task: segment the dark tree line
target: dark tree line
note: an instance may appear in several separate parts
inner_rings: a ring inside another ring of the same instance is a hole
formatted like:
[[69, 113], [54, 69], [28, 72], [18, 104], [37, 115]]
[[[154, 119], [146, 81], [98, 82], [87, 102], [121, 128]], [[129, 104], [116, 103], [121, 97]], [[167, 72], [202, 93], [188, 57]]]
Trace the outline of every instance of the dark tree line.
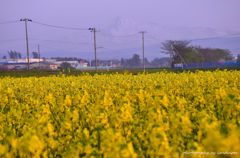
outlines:
[[[21, 59], [22, 57], [21, 53], [14, 50], [10, 50], [9, 52], [8, 50], [8, 55], [10, 59]], [[41, 55], [37, 52], [32, 52], [32, 54], [33, 58], [38, 59], [40, 56]], [[6, 58], [6, 56], [3, 57]]]
[[[143, 62], [139, 55], [137, 54], [135, 54], [131, 57], [133, 58], [127, 59], [123, 59], [122, 57], [121, 62], [122, 67], [134, 68], [138, 68], [143, 66]], [[144, 61], [146, 66], [147, 65], [149, 64], [149, 63], [147, 59], [148, 58], [143, 59], [146, 61]]]
[[21, 59], [22, 57], [21, 53], [16, 51], [11, 50], [9, 51], [8, 52], [9, 58], [12, 59]]
[[32, 52], [32, 55], [34, 59], [36, 59], [40, 58], [40, 54], [37, 52]]
[[176, 41], [168, 40], [170, 41], [163, 42], [162, 45], [162, 51], [165, 53], [170, 55], [171, 61], [170, 60], [172, 68], [175, 64], [183, 63], [182, 64], [194, 63], [207, 62], [218, 62], [222, 60], [223, 61], [232, 60], [232, 55], [231, 55], [229, 50], [220, 49], [216, 48], [202, 48], [198, 46], [191, 46], [189, 41]]

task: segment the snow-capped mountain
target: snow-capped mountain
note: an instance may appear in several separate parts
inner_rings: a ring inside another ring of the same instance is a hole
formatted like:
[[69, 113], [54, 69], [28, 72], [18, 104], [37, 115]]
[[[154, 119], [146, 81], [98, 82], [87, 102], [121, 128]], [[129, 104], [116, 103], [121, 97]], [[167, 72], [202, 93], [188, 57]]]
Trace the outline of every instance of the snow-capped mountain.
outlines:
[[[107, 47], [111, 47], [119, 51], [115, 52], [121, 52], [122, 55], [129, 53], [135, 48], [139, 47], [138, 51], [140, 52], [141, 48], [141, 38], [140, 34], [138, 35], [139, 31], [146, 31], [145, 37], [145, 41], [146, 49], [151, 57], [158, 57], [160, 54], [160, 45], [162, 41], [169, 40], [193, 40], [192, 45], [199, 45], [204, 47], [208, 47], [221, 48], [232, 50], [235, 56], [240, 49], [240, 31], [232, 30], [218, 30], [213, 28], [198, 26], [200, 27], [182, 26], [165, 26], [159, 22], [140, 22], [134, 19], [128, 18], [118, 18], [113, 20], [112, 24], [101, 30], [102, 33], [109, 36], [107, 37], [109, 41], [108, 43], [102, 43]], [[238, 36], [233, 36], [231, 35], [239, 33]], [[115, 51], [110, 51], [113, 53]]]
[[140, 22], [134, 19], [128, 18], [118, 18], [112, 21], [114, 22], [111, 25], [104, 29], [104, 32], [109, 33], [114, 36], [122, 36], [137, 33], [144, 30], [145, 31], [150, 34], [155, 36], [163, 40], [170, 39], [183, 39], [202, 38], [216, 36], [221, 36], [226, 34], [230, 32], [228, 31], [216, 30], [216, 29], [208, 27], [203, 27], [173, 26], [167, 26], [158, 22]]

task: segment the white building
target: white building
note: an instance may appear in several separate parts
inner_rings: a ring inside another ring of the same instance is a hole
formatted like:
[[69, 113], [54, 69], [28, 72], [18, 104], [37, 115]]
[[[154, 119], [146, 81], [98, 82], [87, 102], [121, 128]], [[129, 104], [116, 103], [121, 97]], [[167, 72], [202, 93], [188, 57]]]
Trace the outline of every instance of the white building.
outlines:
[[[0, 59], [0, 63], [28, 63], [27, 57], [25, 60], [25, 58], [23, 59]], [[41, 62], [44, 60], [42, 59], [38, 59], [30, 58], [29, 61], [31, 63]]]

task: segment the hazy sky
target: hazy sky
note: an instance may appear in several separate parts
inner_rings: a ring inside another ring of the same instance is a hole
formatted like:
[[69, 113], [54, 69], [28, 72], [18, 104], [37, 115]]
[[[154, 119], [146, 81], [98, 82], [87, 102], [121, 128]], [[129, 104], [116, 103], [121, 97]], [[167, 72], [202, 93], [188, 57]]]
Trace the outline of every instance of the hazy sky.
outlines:
[[[146, 30], [150, 36], [164, 34], [164, 39], [170, 38], [187, 36], [197, 38], [201, 38], [207, 36], [222, 35], [236, 33], [240, 33], [240, 0], [0, 0], [0, 23], [5, 21], [18, 20], [23, 17], [27, 17], [33, 20], [49, 24], [82, 28], [95, 27], [99, 30], [98, 42], [100, 46], [105, 47], [101, 50], [104, 56], [112, 55], [114, 57], [118, 57], [122, 56], [111, 51], [111, 54], [109, 49], [128, 49], [133, 52], [140, 50], [140, 38], [138, 35], [130, 37], [126, 39], [122, 38], [113, 39], [99, 36], [104, 33], [111, 35], [126, 35], [136, 33], [142, 29]], [[31, 23], [29, 26], [30, 50], [34, 51], [37, 44], [41, 44], [46, 55], [58, 55], [57, 52], [65, 53], [68, 52], [68, 54], [61, 54], [67, 56], [73, 56], [77, 53], [90, 59], [92, 56], [88, 55], [92, 50], [92, 34], [88, 31], [72, 31], [55, 29], [42, 26]], [[0, 56], [10, 49], [14, 49], [25, 53], [25, 43], [24, 24], [19, 22], [15, 24], [0, 25]], [[72, 45], [62, 42], [79, 42], [79, 45]], [[154, 43], [153, 38], [149, 45]], [[154, 36], [156, 41], [158, 37]], [[7, 39], [12, 42], [6, 42]], [[112, 40], [116, 42], [111, 44]]]

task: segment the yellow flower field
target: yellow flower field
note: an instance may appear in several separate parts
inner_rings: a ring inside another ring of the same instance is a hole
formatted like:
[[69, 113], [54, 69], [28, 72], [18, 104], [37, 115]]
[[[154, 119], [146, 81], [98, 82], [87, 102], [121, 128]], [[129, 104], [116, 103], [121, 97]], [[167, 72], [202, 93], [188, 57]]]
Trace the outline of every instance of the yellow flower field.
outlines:
[[127, 74], [89, 75], [73, 76], [31, 77], [21, 78], [5, 77], [0, 79], [0, 157], [126, 157], [196, 157], [207, 156], [190, 152], [212, 152], [211, 157], [225, 156], [230, 157], [240, 157], [240, 71], [224, 71], [204, 72], [200, 71], [194, 73], [188, 72], [180, 73], [162, 72], [150, 74], [141, 74], [135, 75]]

